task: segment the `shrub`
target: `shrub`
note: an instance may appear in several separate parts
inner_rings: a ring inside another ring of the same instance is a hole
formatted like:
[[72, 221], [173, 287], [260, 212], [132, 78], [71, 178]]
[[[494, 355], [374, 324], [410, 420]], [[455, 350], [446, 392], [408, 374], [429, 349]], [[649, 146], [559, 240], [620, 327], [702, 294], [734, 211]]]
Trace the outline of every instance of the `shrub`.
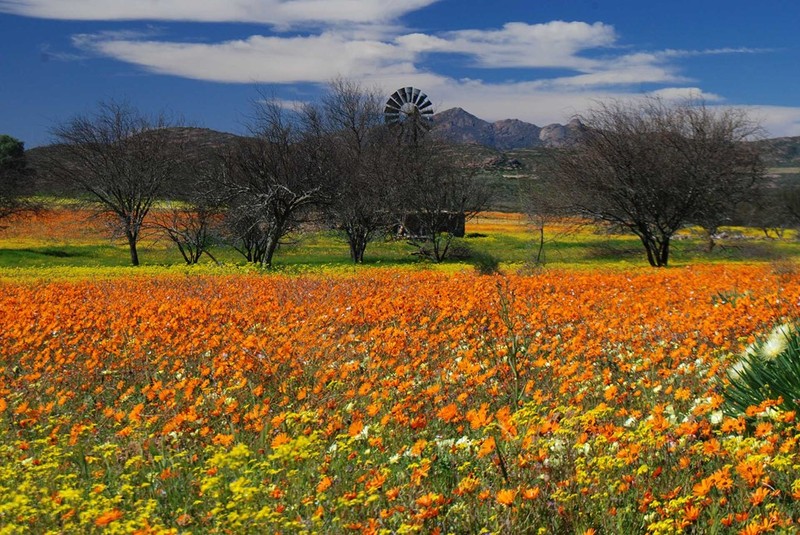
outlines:
[[499, 259], [489, 253], [481, 252], [472, 252], [471, 258], [472, 258], [474, 268], [479, 275], [492, 275], [501, 273], [499, 267], [500, 263]]
[[746, 349], [743, 355], [727, 372], [729, 383], [724, 393], [727, 413], [736, 415], [746, 413], [749, 406], [757, 406], [768, 400], [782, 400], [775, 406], [786, 411], [792, 411], [800, 408], [800, 323], [790, 322], [775, 327], [768, 336], [757, 341]]

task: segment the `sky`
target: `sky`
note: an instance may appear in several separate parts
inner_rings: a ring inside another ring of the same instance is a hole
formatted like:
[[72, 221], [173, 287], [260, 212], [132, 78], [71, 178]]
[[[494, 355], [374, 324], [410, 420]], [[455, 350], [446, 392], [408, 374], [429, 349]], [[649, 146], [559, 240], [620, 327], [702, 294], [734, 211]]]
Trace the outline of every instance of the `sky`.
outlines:
[[564, 123], [605, 100], [634, 98], [653, 94], [667, 99], [700, 98], [708, 105], [743, 107], [762, 124], [768, 137], [800, 136], [800, 8], [798, 0], [661, 0], [526, 0], [0, 0], [0, 132], [19, 138], [29, 148], [53, 142], [51, 129], [77, 115], [91, 113], [101, 101], [127, 101], [145, 114], [164, 112], [187, 124], [235, 133], [245, 133], [249, 113], [263, 92], [289, 105], [315, 101], [333, 78], [345, 78], [389, 95], [400, 87], [413, 86], [426, 92], [438, 112], [458, 106], [487, 121], [514, 118], [538, 124]]

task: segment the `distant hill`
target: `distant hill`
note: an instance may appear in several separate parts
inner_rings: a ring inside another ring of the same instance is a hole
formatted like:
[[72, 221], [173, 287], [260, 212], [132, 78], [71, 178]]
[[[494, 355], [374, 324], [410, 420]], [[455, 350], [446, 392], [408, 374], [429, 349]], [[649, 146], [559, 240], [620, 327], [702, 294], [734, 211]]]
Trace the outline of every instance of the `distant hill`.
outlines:
[[438, 138], [455, 143], [481, 145], [499, 150], [508, 150], [530, 148], [548, 148], [569, 146], [575, 143], [586, 128], [576, 118], [565, 125], [555, 123], [542, 127], [516, 119], [507, 119], [490, 123], [479, 118], [460, 108], [452, 108], [434, 115], [432, 134]]
[[[193, 157], [206, 155], [234, 141], [241, 137], [236, 135], [205, 128], [189, 127], [172, 127], [167, 129], [172, 133], [171, 137], [175, 143], [184, 146], [188, 156]], [[26, 156], [30, 165], [34, 167], [41, 164], [57, 149], [57, 145], [49, 145], [34, 148], [26, 151]]]
[[800, 168], [800, 137], [780, 137], [755, 142], [764, 149], [765, 159], [769, 167], [785, 167]]
[[[205, 128], [189, 127], [172, 127], [168, 129], [175, 144], [182, 146], [186, 157], [187, 161], [199, 161], [206, 158], [240, 138], [236, 135]], [[29, 167], [36, 171], [36, 178], [35, 191], [43, 195], [66, 196], [73, 196], [77, 194], [73, 185], [57, 183], [45, 172], [45, 164], [58, 151], [58, 145], [49, 145], [33, 148], [25, 152]]]

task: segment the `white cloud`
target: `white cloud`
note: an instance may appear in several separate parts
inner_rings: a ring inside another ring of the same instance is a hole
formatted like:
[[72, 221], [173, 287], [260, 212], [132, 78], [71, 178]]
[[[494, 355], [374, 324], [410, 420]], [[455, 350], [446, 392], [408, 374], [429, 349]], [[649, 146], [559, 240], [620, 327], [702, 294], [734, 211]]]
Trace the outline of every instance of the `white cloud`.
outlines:
[[698, 101], [704, 101], [710, 103], [724, 100], [721, 96], [713, 93], [705, 92], [701, 89], [696, 87], [670, 87], [653, 91], [647, 94], [669, 101], [693, 100]]
[[747, 110], [753, 118], [757, 120], [766, 131], [769, 137], [800, 136], [800, 108], [794, 107], [750, 105], [752, 106], [738, 106]]
[[585, 70], [599, 67], [599, 61], [577, 56], [580, 51], [613, 45], [616, 38], [613, 27], [599, 22], [595, 23], [553, 21], [544, 24], [506, 23], [501, 30], [464, 30], [448, 32], [436, 37], [417, 33], [403, 36], [397, 39], [398, 43], [408, 49], [417, 52], [438, 52], [466, 54], [474, 58], [478, 66], [491, 68], [506, 67], [553, 67]]
[[356, 77], [379, 74], [388, 68], [397, 73], [413, 72], [412, 55], [392, 44], [375, 40], [350, 40], [333, 33], [285, 38], [281, 37], [253, 36], [246, 39], [212, 44], [106, 39], [102, 36], [82, 35], [73, 38], [76, 45], [120, 60], [139, 65], [150, 71], [195, 79], [225, 82], [250, 83], [254, 82], [271, 83], [322, 82], [337, 76]]
[[50, 61], [52, 60], [65, 62], [80, 61], [87, 59], [84, 55], [54, 50], [49, 43], [44, 43], [39, 46], [40, 54], [40, 59], [44, 62]]
[[687, 57], [709, 55], [736, 54], [752, 54], [769, 52], [772, 49], [758, 48], [748, 48], [744, 47], [734, 48], [729, 47], [727, 48], [707, 49], [699, 50], [680, 50], [668, 49], [660, 52], [659, 55], [666, 57]]
[[[656, 54], [631, 54], [600, 59], [590, 59], [577, 56], [576, 51], [612, 44], [614, 33], [607, 25], [556, 22], [542, 25], [507, 24], [502, 31], [481, 32], [476, 30], [459, 31], [455, 40], [415, 33], [390, 39], [375, 28], [344, 32], [333, 29], [317, 34], [290, 37], [254, 35], [245, 39], [215, 43], [174, 42], [105, 33], [76, 35], [72, 41], [80, 48], [141, 66], [153, 72], [211, 81], [281, 83], [308, 82], [324, 82], [335, 76], [355, 77], [384, 75], [384, 71], [407, 75], [418, 72], [424, 54], [433, 51], [459, 51], [472, 57], [484, 68], [509, 66], [546, 67], [574, 70], [577, 74], [550, 79], [541, 79], [533, 84], [537, 87], [562, 90], [583, 89], [652, 83], [673, 83], [686, 81], [675, 73], [675, 68]], [[568, 35], [549, 42], [546, 36], [558, 34], [561, 28]], [[474, 34], [479, 39], [470, 46], [467, 36]]]
[[240, 22], [282, 25], [317, 23], [327, 24], [350, 23], [370, 23], [388, 21], [431, 4], [439, 0], [404, 0], [400, 2], [393, 0], [148, 0], [0, 0], [0, 12], [39, 18], [77, 20], [170, 20], [212, 22]]

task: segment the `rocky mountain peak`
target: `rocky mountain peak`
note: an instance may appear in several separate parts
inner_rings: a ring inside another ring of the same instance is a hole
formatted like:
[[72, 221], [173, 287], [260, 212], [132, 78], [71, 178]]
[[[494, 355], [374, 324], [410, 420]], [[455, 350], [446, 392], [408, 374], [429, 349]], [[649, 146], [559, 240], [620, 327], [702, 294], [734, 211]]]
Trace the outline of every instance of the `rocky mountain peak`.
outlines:
[[534, 124], [515, 119], [506, 119], [490, 123], [479, 118], [460, 108], [452, 108], [436, 114], [433, 119], [434, 123], [433, 135], [446, 141], [465, 144], [477, 144], [500, 150], [509, 150], [521, 148], [548, 147], [561, 147], [573, 144], [585, 127], [575, 118], [566, 125], [552, 124], [541, 128]]

